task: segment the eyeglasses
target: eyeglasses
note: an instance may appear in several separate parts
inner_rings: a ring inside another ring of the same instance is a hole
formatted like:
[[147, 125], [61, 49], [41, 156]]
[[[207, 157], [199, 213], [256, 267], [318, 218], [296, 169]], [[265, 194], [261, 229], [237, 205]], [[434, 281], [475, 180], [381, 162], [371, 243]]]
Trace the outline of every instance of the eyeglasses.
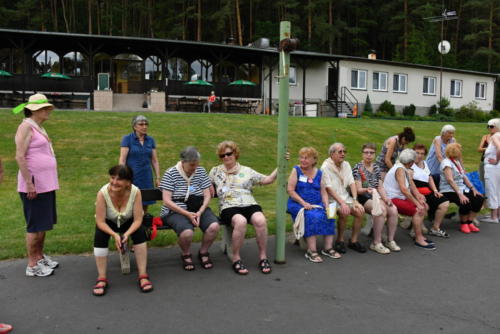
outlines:
[[487, 128], [492, 129], [496, 127], [493, 125], [487, 125]]
[[371, 154], [369, 155], [374, 154], [375, 154], [375, 151], [364, 151], [361, 153], [366, 154]]
[[226, 152], [228, 153], [219, 154], [219, 158], [222, 159], [225, 157], [229, 157], [233, 155], [233, 152]]

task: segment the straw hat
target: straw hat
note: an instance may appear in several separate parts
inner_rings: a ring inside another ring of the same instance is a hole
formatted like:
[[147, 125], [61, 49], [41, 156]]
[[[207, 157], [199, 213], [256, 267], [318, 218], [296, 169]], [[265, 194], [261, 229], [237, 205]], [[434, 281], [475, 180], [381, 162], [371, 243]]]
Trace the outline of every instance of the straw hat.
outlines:
[[35, 94], [30, 96], [28, 102], [24, 107], [32, 111], [37, 111], [43, 108], [49, 107], [54, 110], [54, 106], [52, 104], [48, 103], [47, 97], [45, 95], [41, 94]]

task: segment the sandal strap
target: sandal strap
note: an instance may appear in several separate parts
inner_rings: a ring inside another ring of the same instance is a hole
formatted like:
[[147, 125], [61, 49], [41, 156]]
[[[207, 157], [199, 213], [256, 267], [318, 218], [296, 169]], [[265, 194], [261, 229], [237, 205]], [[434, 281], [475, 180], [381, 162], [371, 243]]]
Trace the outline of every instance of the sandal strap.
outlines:
[[138, 275], [138, 279], [139, 281], [143, 279], [148, 279], [149, 281], [149, 276], [148, 274], [144, 274], [139, 276]]
[[182, 259], [192, 259], [192, 254], [188, 254], [186, 255], [181, 255]]
[[[246, 267], [241, 260], [236, 260], [238, 261], [233, 262], [232, 267], [237, 270], [242, 270], [246, 269]], [[235, 267], [239, 266], [239, 268], [237, 268]]]

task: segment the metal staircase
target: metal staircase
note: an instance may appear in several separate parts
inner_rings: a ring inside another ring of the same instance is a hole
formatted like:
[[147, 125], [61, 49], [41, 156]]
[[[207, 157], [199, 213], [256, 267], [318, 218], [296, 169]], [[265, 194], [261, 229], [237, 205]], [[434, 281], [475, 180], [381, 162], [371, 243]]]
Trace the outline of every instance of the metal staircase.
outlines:
[[357, 99], [347, 87], [343, 86], [340, 91], [340, 96], [331, 96], [327, 101], [329, 105], [333, 108], [334, 112], [337, 117], [346, 117], [353, 118], [360, 117], [359, 110], [359, 104]]

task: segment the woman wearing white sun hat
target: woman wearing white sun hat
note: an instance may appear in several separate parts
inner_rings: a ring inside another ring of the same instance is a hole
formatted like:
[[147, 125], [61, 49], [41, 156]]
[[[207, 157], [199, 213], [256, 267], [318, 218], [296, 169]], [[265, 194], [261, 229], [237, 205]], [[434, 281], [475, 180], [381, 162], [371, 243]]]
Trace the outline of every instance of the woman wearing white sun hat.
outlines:
[[52, 260], [43, 253], [45, 235], [46, 231], [51, 230], [57, 221], [55, 190], [59, 189], [56, 159], [50, 138], [42, 125], [48, 119], [54, 107], [43, 94], [35, 94], [29, 97], [28, 103], [23, 103], [12, 110], [16, 114], [24, 110], [25, 118], [18, 128], [15, 136], [16, 150], [16, 160], [19, 167], [18, 180], [18, 189], [23, 205], [23, 209], [27, 227], [26, 243], [28, 258], [28, 265], [26, 269], [26, 276], [50, 276], [59, 263]]

